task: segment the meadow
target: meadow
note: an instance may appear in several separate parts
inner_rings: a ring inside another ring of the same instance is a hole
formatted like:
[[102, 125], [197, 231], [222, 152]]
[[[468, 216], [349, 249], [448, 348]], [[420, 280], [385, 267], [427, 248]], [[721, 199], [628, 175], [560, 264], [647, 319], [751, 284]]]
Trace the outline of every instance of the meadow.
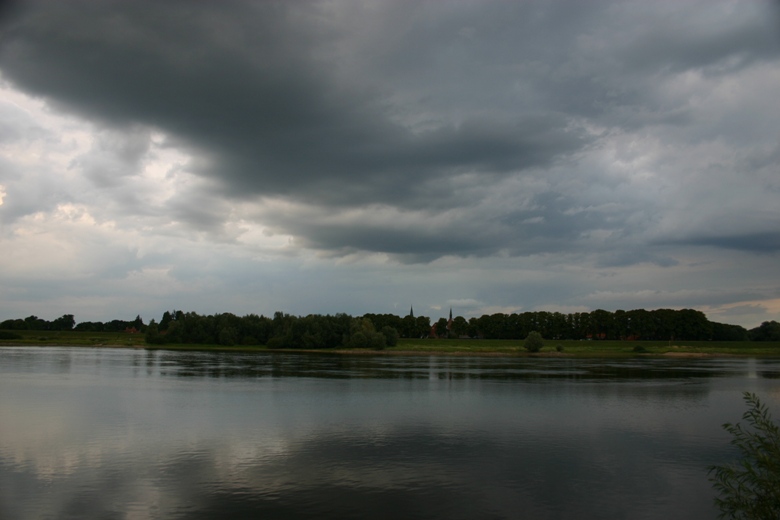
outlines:
[[[668, 356], [780, 356], [780, 342], [722, 341], [630, 341], [544, 340], [544, 346], [539, 353], [532, 354], [525, 351], [522, 340], [446, 339], [414, 339], [400, 338], [396, 346], [377, 351], [366, 349], [282, 349], [291, 352], [312, 352], [350, 354], [358, 354], [475, 355], [515, 355], [530, 356], [619, 357], [663, 355]], [[276, 351], [261, 345], [237, 345], [233, 346], [180, 344], [147, 345], [143, 334], [130, 334], [122, 332], [34, 331], [12, 331], [20, 337], [12, 339], [0, 339], [0, 345], [31, 346], [66, 346], [129, 347], [153, 349], [188, 350], [258, 351]]]

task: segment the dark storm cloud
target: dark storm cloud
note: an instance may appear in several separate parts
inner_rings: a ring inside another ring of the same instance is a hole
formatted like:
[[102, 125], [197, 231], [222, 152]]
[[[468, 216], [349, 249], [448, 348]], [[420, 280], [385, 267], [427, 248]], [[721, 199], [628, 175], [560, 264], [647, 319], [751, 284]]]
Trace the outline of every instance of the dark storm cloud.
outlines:
[[[624, 221], [632, 209], [619, 206], [603, 209], [582, 208], [575, 212], [576, 201], [555, 191], [547, 191], [515, 200], [511, 197], [484, 209], [480, 217], [476, 219], [472, 213], [481, 211], [472, 207], [454, 208], [442, 215], [427, 210], [412, 218], [401, 212], [394, 212], [385, 206], [371, 207], [357, 213], [332, 214], [329, 208], [311, 209], [306, 212], [269, 212], [262, 220], [275, 223], [282, 230], [301, 238], [306, 247], [336, 253], [348, 253], [362, 251], [387, 253], [404, 262], [426, 262], [454, 252], [464, 256], [486, 257], [502, 251], [514, 256], [561, 251], [574, 242], [588, 240], [582, 236], [592, 229], [608, 230], [616, 234], [614, 249], [619, 249], [619, 242], [626, 239], [632, 227]], [[636, 262], [652, 261], [661, 265], [664, 261], [650, 258], [646, 251], [638, 251], [633, 243], [631, 251], [622, 252], [623, 259], [636, 258]]]
[[[590, 185], [573, 162], [612, 133], [664, 126], [674, 127], [673, 140], [743, 133], [753, 120], [724, 120], [713, 126], [695, 114], [686, 94], [661, 93], [660, 84], [687, 69], [725, 76], [777, 58], [778, 42], [764, 4], [716, 5], [709, 3], [513, 2], [457, 3], [431, 2], [202, 2], [27, 2], [4, 21], [0, 51], [3, 79], [59, 108], [78, 113], [106, 129], [93, 150], [74, 164], [98, 187], [117, 188], [120, 179], [142, 167], [152, 130], [166, 134], [169, 143], [193, 156], [186, 168], [207, 181], [204, 188], [183, 191], [170, 198], [165, 206], [173, 218], [200, 230], [219, 232], [230, 213], [230, 200], [284, 199], [316, 208], [313, 215], [265, 215], [264, 223], [295, 236], [299, 244], [337, 254], [359, 251], [384, 252], [402, 259], [433, 259], [443, 255], [486, 256], [500, 251], [521, 255], [588, 246], [594, 234], [608, 235], [612, 250], [601, 256], [601, 264], [612, 266], [643, 262], [672, 267], [675, 258], [637, 245], [650, 221], [635, 216], [656, 210], [648, 195], [637, 194], [605, 211], [578, 211], [592, 185], [616, 183], [603, 172], [590, 173]], [[552, 168], [571, 162], [570, 175], [557, 183], [517, 188], [516, 197], [533, 201], [518, 208], [505, 200], [491, 205], [489, 187], [520, 176], [546, 180]], [[403, 211], [428, 211], [431, 218], [404, 225], [368, 219], [375, 204]], [[764, 252], [750, 230], [745, 234], [707, 243], [722, 247]], [[363, 211], [334, 223], [320, 217], [357, 207]], [[0, 137], [12, 138], [14, 130], [0, 127]], [[457, 219], [432, 218], [455, 210]]]
[[409, 188], [415, 179], [445, 176], [454, 171], [505, 172], [548, 164], [555, 156], [581, 147], [583, 137], [566, 129], [567, 119], [552, 115], [508, 118], [474, 117], [417, 134], [390, 119], [373, 83], [345, 85], [328, 69], [339, 64], [316, 56], [336, 37], [307, 19], [309, 13], [295, 12], [302, 8], [279, 3], [181, 4], [158, 4], [77, 2], [66, 6], [53, 3], [38, 5], [7, 27], [0, 58], [4, 73], [14, 83], [110, 125], [143, 124], [162, 129], [189, 146], [200, 160], [194, 165], [199, 174], [220, 179], [231, 195], [272, 194], [301, 195], [342, 203], [374, 201], [384, 197], [388, 176], [396, 186]]
[[346, 247], [358, 250], [377, 252], [386, 252], [391, 254], [420, 253], [426, 252], [437, 255], [442, 255], [454, 250], [467, 254], [471, 252], [477, 252], [485, 246], [483, 237], [471, 236], [433, 230], [424, 230], [420, 231], [408, 230], [378, 229], [374, 226], [361, 226], [357, 223], [349, 226], [327, 226], [311, 227], [302, 231], [301, 235], [316, 237], [317, 242], [306, 244], [319, 249], [333, 249], [337, 246]]
[[755, 233], [747, 232], [742, 234], [738, 234], [707, 236], [700, 236], [688, 238], [680, 242], [696, 245], [709, 246], [726, 249], [732, 249], [762, 253], [775, 253], [780, 252], [780, 232], [765, 232]]
[[607, 252], [598, 254], [596, 265], [599, 267], [622, 267], [634, 265], [642, 263], [650, 263], [662, 267], [671, 267], [680, 264], [676, 259], [666, 256], [653, 254], [644, 249], [628, 248], [616, 248]]
[[[233, 196], [281, 194], [321, 203], [347, 206], [378, 202], [419, 206], [421, 201], [440, 198], [447, 189], [447, 180], [450, 176], [477, 170], [486, 177], [549, 164], [556, 156], [580, 148], [583, 138], [567, 130], [555, 117], [541, 117], [512, 121], [490, 120], [468, 120], [461, 124], [415, 135], [389, 124], [380, 129], [376, 122], [367, 119], [353, 124], [337, 121], [349, 114], [333, 114], [334, 128], [323, 127], [318, 134], [308, 125], [285, 129], [283, 134], [271, 135], [262, 142], [246, 142], [246, 153], [235, 155], [236, 143], [225, 143], [225, 150], [203, 168], [202, 173], [218, 170], [231, 177], [227, 189]], [[429, 183], [442, 181], [438, 195], [431, 196]], [[374, 118], [381, 123], [381, 114]]]
[[780, 42], [773, 30], [771, 17], [758, 21], [754, 16], [754, 9], [763, 7], [760, 2], [746, 5], [719, 6], [719, 9], [728, 10], [728, 16], [718, 19], [713, 18], [705, 5], [691, 4], [683, 7], [685, 16], [660, 16], [648, 20], [633, 37], [631, 43], [619, 53], [628, 66], [669, 71], [696, 69], [706, 69], [708, 73], [720, 73], [733, 72], [756, 61], [776, 58]]

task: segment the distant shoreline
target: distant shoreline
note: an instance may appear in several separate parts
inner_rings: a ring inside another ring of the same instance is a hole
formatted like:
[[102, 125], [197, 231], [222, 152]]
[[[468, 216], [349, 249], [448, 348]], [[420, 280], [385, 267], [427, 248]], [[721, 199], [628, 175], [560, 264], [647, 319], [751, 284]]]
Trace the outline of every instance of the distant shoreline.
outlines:
[[576, 351], [568, 351], [545, 350], [535, 353], [527, 352], [518, 347], [511, 348], [501, 347], [494, 349], [487, 347], [453, 349], [445, 347], [413, 348], [391, 347], [380, 350], [339, 348], [333, 349], [269, 349], [263, 346], [234, 346], [189, 344], [167, 345], [151, 345], [143, 343], [106, 344], [98, 343], [91, 344], [75, 343], [37, 343], [13, 341], [1, 341], [0, 347], [60, 347], [139, 349], [161, 351], [240, 352], [245, 353], [356, 356], [391, 356], [498, 357], [531, 358], [667, 358], [689, 359], [702, 358], [757, 357], [780, 357], [780, 345], [763, 346], [752, 348], [742, 348], [725, 351], [721, 348], [707, 349], [697, 346], [693, 347], [672, 345], [657, 351], [658, 347], [649, 347], [646, 352], [612, 348], [599, 348]]
[[749, 341], [699, 341], [679, 340], [677, 345], [674, 341], [630, 340], [568, 340], [544, 339], [541, 351], [537, 353], [530, 353], [523, 348], [524, 340], [455, 338], [449, 339], [415, 338], [399, 338], [394, 346], [381, 349], [336, 347], [332, 348], [270, 348], [264, 345], [183, 343], [147, 343], [145, 334], [120, 332], [33, 331], [18, 331], [19, 337], [0, 340], [0, 346], [31, 346], [125, 348], [153, 350], [178, 350], [224, 352], [242, 352], [363, 356], [455, 356], [557, 358], [695, 358], [718, 357], [780, 357], [780, 341], [769, 342]]

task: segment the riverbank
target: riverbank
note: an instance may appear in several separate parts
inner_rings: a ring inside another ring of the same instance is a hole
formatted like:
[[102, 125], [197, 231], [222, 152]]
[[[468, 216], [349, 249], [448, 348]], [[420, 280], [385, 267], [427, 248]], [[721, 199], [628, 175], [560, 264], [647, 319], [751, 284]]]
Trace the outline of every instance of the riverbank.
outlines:
[[306, 353], [341, 355], [419, 355], [559, 357], [626, 357], [643, 356], [685, 357], [738, 356], [761, 357], [780, 357], [780, 342], [721, 342], [703, 341], [699, 342], [641, 341], [601, 341], [545, 340], [545, 345], [539, 353], [528, 353], [522, 348], [523, 340], [437, 339], [400, 339], [397, 345], [381, 350], [359, 349], [269, 349], [265, 346], [243, 345], [226, 346], [222, 345], [180, 344], [150, 345], [146, 343], [142, 334], [81, 332], [71, 331], [16, 331], [21, 337], [16, 339], [0, 340], [0, 346], [69, 346], [154, 349], [159, 350], [177, 350]]

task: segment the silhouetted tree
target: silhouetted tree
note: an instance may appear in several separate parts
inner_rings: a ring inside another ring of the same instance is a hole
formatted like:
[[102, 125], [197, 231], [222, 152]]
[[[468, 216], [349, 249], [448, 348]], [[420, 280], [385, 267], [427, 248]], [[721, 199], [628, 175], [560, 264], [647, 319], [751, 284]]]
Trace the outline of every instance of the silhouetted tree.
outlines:
[[760, 326], [749, 331], [750, 339], [754, 341], [780, 341], [780, 324], [776, 321], [765, 321]]

